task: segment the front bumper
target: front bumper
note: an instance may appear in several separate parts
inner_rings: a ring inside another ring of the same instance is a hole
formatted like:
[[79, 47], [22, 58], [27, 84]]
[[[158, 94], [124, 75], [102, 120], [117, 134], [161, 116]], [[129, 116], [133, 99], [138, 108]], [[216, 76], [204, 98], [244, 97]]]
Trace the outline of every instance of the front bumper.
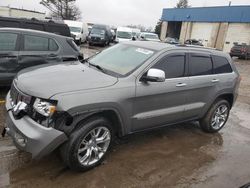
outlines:
[[[6, 133], [13, 139], [14, 143], [18, 149], [28, 152], [32, 154], [32, 158], [34, 158], [38, 159], [50, 153], [63, 143], [68, 139], [66, 135], [62, 132], [50, 127], [51, 128], [47, 128], [39, 124], [27, 116], [25, 116], [20, 119], [15, 119], [12, 112], [12, 108], [10, 104], [10, 101], [9, 92], [6, 99], [7, 118], [6, 116]], [[25, 140], [24, 144], [20, 144], [18, 140], [20, 137]]]

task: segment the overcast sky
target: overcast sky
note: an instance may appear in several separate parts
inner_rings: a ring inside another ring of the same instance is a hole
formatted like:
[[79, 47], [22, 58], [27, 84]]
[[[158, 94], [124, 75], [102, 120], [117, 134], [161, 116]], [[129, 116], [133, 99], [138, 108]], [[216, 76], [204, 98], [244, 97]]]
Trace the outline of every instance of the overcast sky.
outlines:
[[[163, 8], [173, 8], [176, 4], [178, 0], [76, 0], [79, 7], [82, 12], [82, 19], [87, 22], [107, 24], [117, 26], [122, 25], [120, 26], [131, 24], [140, 24], [148, 27], [153, 26], [154, 27], [158, 20], [161, 16]], [[39, 4], [40, 0], [0, 0], [0, 6], [9, 6], [11, 7], [29, 9], [49, 13], [43, 6]], [[229, 4], [229, 0], [189, 0], [189, 4], [193, 7], [208, 6], [223, 6]], [[250, 5], [250, 0], [231, 0], [233, 5]]]

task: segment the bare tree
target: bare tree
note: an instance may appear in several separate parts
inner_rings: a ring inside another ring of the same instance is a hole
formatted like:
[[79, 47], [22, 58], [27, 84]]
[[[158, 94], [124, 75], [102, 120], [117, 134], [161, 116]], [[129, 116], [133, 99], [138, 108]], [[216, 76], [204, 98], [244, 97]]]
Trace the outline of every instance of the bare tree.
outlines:
[[175, 8], [186, 8], [190, 7], [188, 4], [188, 0], [179, 0], [179, 2], [177, 4]]
[[50, 10], [52, 18], [53, 17], [55, 17], [60, 19], [75, 20], [80, 19], [81, 17], [81, 12], [79, 8], [75, 5], [76, 0], [41, 0], [40, 4], [41, 4]]

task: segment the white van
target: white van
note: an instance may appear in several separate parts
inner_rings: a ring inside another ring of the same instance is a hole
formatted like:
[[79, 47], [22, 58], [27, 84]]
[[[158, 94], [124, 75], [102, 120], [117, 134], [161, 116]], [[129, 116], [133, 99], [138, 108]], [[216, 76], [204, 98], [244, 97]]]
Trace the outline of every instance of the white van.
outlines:
[[132, 39], [132, 29], [127, 27], [118, 27], [116, 33], [116, 37], [115, 42], [119, 43], [118, 42], [133, 40]]
[[86, 42], [87, 37], [89, 32], [88, 29], [88, 25], [85, 23], [77, 21], [68, 20], [64, 20], [64, 23], [67, 24], [70, 30], [72, 36], [77, 44], [82, 44], [80, 43]]
[[140, 37], [141, 31], [141, 30], [136, 28], [132, 28], [132, 35], [138, 39]]

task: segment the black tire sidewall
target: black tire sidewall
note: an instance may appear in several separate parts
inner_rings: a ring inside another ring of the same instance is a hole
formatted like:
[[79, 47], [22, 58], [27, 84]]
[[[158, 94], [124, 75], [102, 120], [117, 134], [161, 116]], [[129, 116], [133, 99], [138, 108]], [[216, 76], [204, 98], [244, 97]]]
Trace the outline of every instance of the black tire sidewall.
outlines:
[[[200, 123], [201, 127], [205, 132], [214, 133], [215, 133], [221, 130], [225, 125], [229, 117], [230, 110], [230, 106], [228, 102], [229, 101], [227, 101], [223, 99], [220, 99], [216, 101], [212, 106], [205, 116], [201, 121]], [[222, 105], [226, 105], [228, 109], [227, 116], [227, 117], [224, 124], [219, 129], [215, 129], [211, 126], [211, 122], [215, 112], [218, 107]]]
[[[70, 168], [77, 171], [86, 171], [93, 168], [101, 163], [104, 159], [110, 148], [112, 144], [113, 138], [113, 130], [111, 125], [109, 121], [106, 119], [102, 117], [94, 117], [96, 118], [91, 118], [89, 121], [81, 123], [80, 124], [81, 127], [76, 130], [71, 134], [69, 139], [68, 142], [63, 145], [61, 149], [61, 156], [65, 164]], [[79, 145], [84, 137], [92, 130], [98, 127], [104, 127], [108, 128], [111, 134], [111, 138], [109, 146], [107, 150], [100, 160], [94, 164], [88, 166], [84, 166], [79, 162], [78, 157], [78, 151]]]

